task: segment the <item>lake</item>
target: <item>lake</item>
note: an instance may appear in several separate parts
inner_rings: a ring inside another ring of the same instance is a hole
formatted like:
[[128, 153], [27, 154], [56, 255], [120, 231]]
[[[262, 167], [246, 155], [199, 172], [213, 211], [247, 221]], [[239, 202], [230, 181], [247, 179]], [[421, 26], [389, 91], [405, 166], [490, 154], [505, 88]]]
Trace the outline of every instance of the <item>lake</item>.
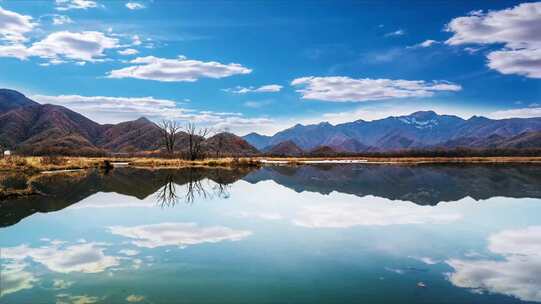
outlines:
[[45, 195], [0, 201], [1, 303], [410, 303], [541, 303], [541, 166], [487, 166], [469, 165], [409, 166], [350, 164], [345, 165], [267, 166], [260, 169], [210, 169], [154, 170], [118, 168], [108, 172], [96, 171], [66, 173], [27, 177], [16, 173], [0, 177], [4, 188], [24, 188], [28, 182]]

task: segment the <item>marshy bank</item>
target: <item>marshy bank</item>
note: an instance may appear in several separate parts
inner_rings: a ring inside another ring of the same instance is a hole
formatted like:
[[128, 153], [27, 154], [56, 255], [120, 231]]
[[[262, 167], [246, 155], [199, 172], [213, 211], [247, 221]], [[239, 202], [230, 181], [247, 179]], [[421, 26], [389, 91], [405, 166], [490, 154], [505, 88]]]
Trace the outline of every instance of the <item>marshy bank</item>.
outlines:
[[370, 164], [395, 164], [399, 165], [448, 164], [541, 164], [541, 156], [469, 157], [376, 157], [372, 156], [368, 157], [246, 157], [236, 158], [232, 157], [212, 158], [197, 160], [188, 160], [176, 158], [136, 157], [67, 157], [47, 156], [43, 157], [33, 156], [12, 156], [0, 159], [0, 172], [22, 172], [28, 174], [34, 174], [46, 172], [67, 171], [93, 169], [109, 170], [118, 167], [155, 168], [174, 169], [191, 167], [200, 168], [226, 168], [259, 167], [266, 165], [295, 165], [345, 163]]
[[80, 170], [96, 168], [108, 170], [118, 166], [124, 166], [148, 168], [175, 168], [198, 167], [256, 167], [261, 165], [259, 160], [252, 158], [212, 158], [192, 161], [183, 159], [165, 158], [143, 157], [120, 158], [108, 157], [73, 157], [47, 156], [43, 157], [35, 156], [13, 156], [0, 159], [0, 172], [24, 172], [30, 174], [34, 174], [44, 172], [74, 170]]

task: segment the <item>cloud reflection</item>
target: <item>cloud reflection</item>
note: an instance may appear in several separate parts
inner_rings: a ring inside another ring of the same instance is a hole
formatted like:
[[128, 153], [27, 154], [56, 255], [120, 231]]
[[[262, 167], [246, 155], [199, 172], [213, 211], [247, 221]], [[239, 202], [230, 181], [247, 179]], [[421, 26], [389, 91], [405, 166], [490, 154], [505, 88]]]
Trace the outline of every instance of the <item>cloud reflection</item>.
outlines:
[[52, 271], [63, 273], [77, 272], [90, 273], [96, 273], [101, 272], [110, 267], [119, 265], [119, 261], [117, 257], [104, 255], [104, 251], [103, 244], [99, 243], [86, 243], [67, 246], [52, 245], [36, 248], [23, 245], [7, 248], [2, 248], [2, 258], [20, 261], [29, 258], [38, 263], [42, 264]]
[[84, 295], [75, 295], [75, 296], [67, 294], [59, 294], [58, 296], [57, 294], [57, 299], [56, 304], [91, 304], [96, 303], [100, 301], [100, 298], [92, 296]]
[[132, 294], [133, 295], [129, 295], [126, 299], [126, 301], [132, 303], [141, 302], [145, 300], [145, 297], [140, 295], [136, 295]]
[[226, 227], [221, 226], [201, 227], [194, 223], [161, 223], [157, 224], [134, 226], [133, 227], [117, 226], [110, 227], [111, 233], [133, 239], [132, 243], [139, 247], [154, 248], [164, 246], [177, 246], [182, 247], [204, 243], [215, 243], [228, 240], [231, 241], [239, 241], [252, 234], [250, 231], [242, 230], [236, 230]]
[[296, 225], [309, 228], [346, 228], [356, 226], [383, 226], [405, 224], [437, 224], [453, 222], [462, 218], [462, 214], [451, 211], [440, 211], [439, 209], [428, 206], [420, 206], [412, 203], [395, 201], [397, 202], [393, 202], [373, 197], [371, 202], [358, 202], [354, 203], [344, 202], [334, 202], [331, 204], [315, 204], [302, 207], [297, 216], [293, 221]]
[[26, 264], [16, 261], [18, 262], [7, 263], [2, 265], [1, 271], [0, 282], [0, 297], [26, 289], [31, 289], [37, 281], [37, 279], [32, 273], [25, 271]]
[[449, 275], [449, 280], [456, 286], [471, 289], [476, 292], [486, 292], [497, 293], [515, 297], [524, 301], [530, 301], [541, 302], [541, 226], [531, 226], [525, 229], [511, 230], [505, 230], [489, 237], [489, 244], [488, 249], [493, 253], [503, 256], [503, 260], [475, 259], [451, 259], [446, 261], [455, 271]]

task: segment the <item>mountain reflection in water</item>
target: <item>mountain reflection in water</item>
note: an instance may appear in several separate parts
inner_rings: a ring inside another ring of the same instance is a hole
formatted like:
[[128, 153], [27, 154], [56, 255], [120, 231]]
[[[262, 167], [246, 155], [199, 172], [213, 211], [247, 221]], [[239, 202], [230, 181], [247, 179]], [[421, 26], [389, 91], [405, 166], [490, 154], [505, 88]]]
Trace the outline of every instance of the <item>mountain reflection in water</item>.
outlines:
[[[248, 173], [247, 169], [212, 169], [194, 168], [149, 170], [145, 169], [123, 168], [105, 172], [94, 170], [69, 173], [45, 174], [35, 177], [26, 177], [33, 187], [44, 195], [0, 201], [0, 208], [2, 215], [0, 222], [0, 227], [4, 227], [14, 225], [24, 218], [38, 212], [51, 212], [61, 210], [99, 192], [112, 192], [134, 197], [141, 200], [151, 196], [155, 196], [157, 206], [166, 207], [171, 207], [180, 202], [191, 203], [198, 196], [227, 196], [227, 185], [237, 181]], [[185, 190], [182, 194], [177, 188], [183, 185]], [[23, 182], [18, 181], [18, 186], [22, 187]], [[13, 181], [12, 178], [4, 180]]]
[[439, 165], [413, 166], [391, 165], [313, 165], [296, 167], [281, 166], [267, 167], [249, 174], [244, 180], [254, 183], [265, 180], [272, 180], [281, 185], [285, 186], [298, 192], [309, 191], [328, 194], [334, 191], [342, 193], [352, 194], [360, 197], [370, 195], [395, 200], [410, 201], [419, 205], [435, 205], [440, 202], [456, 201], [468, 196], [478, 200], [499, 196], [518, 198], [524, 197], [541, 198], [541, 171], [539, 166], [473, 165]]
[[302, 303], [506, 303], [541, 302], [541, 220], [541, 167], [531, 166], [470, 165], [406, 166], [351, 164], [343, 165], [270, 166], [257, 169], [189, 168], [174, 170], [119, 168], [106, 172], [93, 170], [32, 176], [9, 174], [0, 176], [0, 187], [17, 191], [29, 187], [43, 194], [0, 201], [0, 303], [279, 303], [283, 302]]
[[[187, 168], [179, 169], [162, 169], [156, 170], [129, 168], [119, 168], [106, 173], [95, 170], [70, 173], [48, 174], [30, 178], [29, 183], [44, 195], [25, 198], [0, 201], [1, 216], [0, 227], [10, 226], [37, 212], [49, 212], [61, 210], [99, 192], [112, 192], [142, 199], [154, 195], [158, 207], [171, 207], [181, 202], [190, 204], [198, 197], [220, 197], [225, 198], [229, 197], [228, 186], [241, 179], [254, 184], [268, 179], [298, 192], [308, 191], [326, 194], [333, 192], [351, 194], [361, 197], [370, 195], [393, 200], [409, 201], [419, 205], [435, 205], [441, 202], [457, 201], [465, 197], [483, 200], [498, 196], [517, 198], [525, 197], [534, 198], [541, 198], [541, 173], [537, 166], [469, 165], [404, 166], [386, 165], [340, 165], [272, 166], [256, 169]], [[4, 187], [23, 188], [25, 184], [24, 178], [19, 175], [8, 175], [1, 180]]]

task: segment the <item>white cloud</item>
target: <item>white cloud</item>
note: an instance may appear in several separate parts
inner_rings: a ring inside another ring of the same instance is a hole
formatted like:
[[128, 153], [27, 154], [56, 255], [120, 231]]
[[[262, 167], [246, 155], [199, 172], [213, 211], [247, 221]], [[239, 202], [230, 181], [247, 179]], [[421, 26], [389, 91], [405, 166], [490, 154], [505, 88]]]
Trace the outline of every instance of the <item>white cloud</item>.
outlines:
[[142, 116], [146, 116], [149, 118], [170, 118], [187, 117], [192, 111], [176, 107], [176, 101], [165, 99], [157, 99], [153, 97], [119, 97], [97, 96], [65, 95], [52, 96], [44, 95], [35, 95], [31, 97], [38, 102], [44, 104], [52, 104], [61, 105], [88, 116], [89, 118], [104, 122], [108, 122], [129, 119], [135, 119]]
[[538, 255], [541, 259], [541, 226], [531, 226], [524, 229], [510, 230], [505, 230], [489, 237], [489, 244], [488, 248], [491, 252], [503, 255], [516, 255], [525, 256]]
[[481, 47], [465, 47], [464, 50], [470, 54], [474, 54], [478, 52], [484, 48]]
[[201, 227], [194, 223], [161, 223], [159, 224], [135, 226], [131, 227], [119, 226], [110, 227], [111, 233], [132, 239], [133, 244], [140, 247], [153, 248], [164, 246], [175, 246], [182, 247], [206, 243], [215, 243], [225, 241], [239, 241], [251, 235], [251, 231], [241, 230], [236, 230], [226, 227], [221, 226]]
[[422, 206], [407, 202], [393, 202], [383, 199], [373, 197], [374, 202], [369, 204], [364, 204], [344, 202], [335, 202], [332, 204], [327, 204], [311, 205], [302, 207], [293, 221], [296, 225], [309, 228], [346, 228], [356, 226], [382, 226], [412, 224], [437, 224], [448, 223], [462, 219], [462, 214], [454, 212], [442, 212], [430, 206]]
[[104, 56], [105, 49], [118, 48], [118, 40], [107, 36], [100, 32], [88, 31], [77, 33], [78, 32], [59, 31], [51, 34], [41, 41], [34, 43], [30, 49], [30, 53], [35, 54], [38, 56], [48, 58], [56, 58], [61, 57], [69, 59], [87, 61], [94, 61]]
[[24, 270], [27, 265], [19, 261], [17, 262], [12, 262], [6, 263], [2, 262], [0, 272], [1, 276], [0, 293], [0, 297], [23, 290], [33, 288], [35, 283], [39, 280], [31, 273]]
[[434, 265], [439, 263], [441, 262], [430, 257], [421, 257], [415, 258], [414, 256], [414, 259], [418, 260], [428, 265]]
[[523, 3], [511, 8], [490, 12], [476, 11], [471, 13], [467, 16], [455, 18], [447, 25], [446, 30], [454, 34], [445, 42], [450, 45], [479, 44], [483, 45], [494, 44], [504, 45], [502, 50], [490, 52], [487, 57], [489, 67], [504, 74], [515, 74], [533, 78], [541, 78], [541, 31], [541, 2]]
[[236, 63], [224, 64], [214, 61], [206, 62], [195, 60], [190, 60], [183, 56], [173, 59], [160, 58], [152, 56], [140, 57], [129, 62], [135, 65], [120, 69], [111, 71], [107, 76], [109, 78], [131, 78], [169, 82], [193, 82], [203, 77], [212, 78], [222, 78], [240, 74], [249, 74], [252, 70]]
[[130, 48], [126, 49], [117, 51], [118, 53], [118, 54], [126, 56], [127, 55], [134, 55], [140, 53], [137, 50], [132, 48]]
[[69, 16], [61, 15], [53, 15], [52, 17], [52, 21], [54, 25], [61, 25], [74, 23], [74, 22]]
[[388, 267], [383, 268], [387, 271], [401, 275], [402, 275], [406, 272], [402, 269], [400, 269], [389, 267]]
[[137, 2], [129, 2], [125, 4], [126, 7], [131, 10], [136, 10], [143, 9], [146, 7], [142, 4]]
[[135, 269], [140, 269], [142, 265], [143, 261], [140, 259], [133, 259], [133, 266], [131, 266]]
[[492, 69], [496, 70], [503, 74], [513, 74], [525, 76], [531, 78], [541, 78], [541, 48], [536, 49], [506, 50], [490, 52], [487, 56], [489, 61], [488, 66]]
[[33, 43], [31, 46], [27, 47], [22, 44], [17, 44], [0, 46], [0, 57], [14, 57], [20, 59], [26, 59], [30, 57], [40, 57], [48, 60], [50, 64], [54, 64], [63, 63], [68, 61], [91, 62], [103, 61], [104, 51], [119, 47], [119, 43], [118, 39], [109, 37], [100, 32], [91, 31], [79, 32], [60, 31], [52, 33], [42, 40]]
[[435, 40], [428, 39], [420, 43], [413, 46], [407, 47], [410, 48], [427, 48], [439, 43], [441, 43]]
[[243, 105], [250, 108], [260, 108], [271, 104], [274, 102], [271, 100], [268, 99], [264, 100], [252, 100], [244, 102], [244, 104]]
[[419, 97], [426, 97], [433, 96], [435, 92], [442, 91], [461, 91], [461, 86], [450, 82], [436, 81], [428, 82], [420, 80], [412, 80], [370, 79], [355, 79], [347, 77], [334, 76], [332, 77], [312, 77], [297, 78], [293, 80], [291, 85], [296, 86], [303, 86], [297, 92], [301, 93], [303, 99], [308, 99], [338, 102], [358, 102], [374, 100], [382, 100], [396, 98]]
[[503, 256], [503, 260], [473, 259], [469, 260], [453, 259], [446, 261], [455, 271], [449, 275], [449, 279], [455, 286], [471, 289], [478, 292], [486, 292], [502, 294], [515, 297], [523, 301], [530, 301], [541, 302], [541, 276], [538, 275], [541, 271], [541, 226], [531, 226], [524, 229], [512, 230], [506, 230], [489, 237], [489, 250], [494, 253]]
[[397, 30], [386, 34], [385, 33], [385, 37], [393, 37], [405, 35], [406, 32], [404, 30], [400, 29]]
[[526, 108], [523, 108], [504, 110], [497, 111], [487, 115], [491, 118], [499, 119], [512, 118], [528, 118], [541, 117], [541, 108], [539, 107], [530, 107]]
[[420, 43], [420, 46], [423, 47], [429, 47], [433, 45], [438, 43], [438, 41], [432, 40], [425, 40], [424, 42]]
[[145, 300], [145, 297], [140, 295], [136, 295], [132, 294], [133, 295], [129, 295], [126, 299], [126, 301], [132, 303], [141, 302]]
[[134, 256], [139, 254], [139, 251], [130, 249], [122, 249], [124, 250], [120, 250], [119, 253], [125, 255], [130, 256]]
[[0, 7], [0, 40], [7, 41], [11, 43], [21, 42], [26, 40], [25, 34], [33, 30], [36, 24], [32, 22], [32, 16], [22, 15], [12, 11], [6, 10]]
[[246, 87], [238, 86], [234, 88], [223, 89], [223, 91], [236, 94], [257, 93], [261, 93], [280, 92], [283, 87], [284, 86], [273, 84], [269, 85], [265, 85], [257, 88], [253, 87]]
[[43, 95], [33, 95], [31, 98], [42, 104], [52, 104], [61, 105], [80, 113], [100, 123], [116, 123], [124, 121], [136, 119], [143, 116], [155, 121], [159, 121], [163, 119], [172, 119], [180, 122], [187, 121], [195, 122], [200, 126], [208, 126], [217, 129], [229, 129], [234, 132], [242, 132], [252, 130], [257, 127], [273, 125], [274, 121], [271, 119], [263, 117], [242, 117], [242, 114], [236, 113], [205, 111], [197, 111], [192, 109], [180, 108], [175, 101], [166, 99], [158, 99], [151, 97], [118, 97], [96, 96], [64, 95], [53, 96]]
[[15, 43], [17, 44], [0, 45], [0, 57], [11, 57], [16, 58], [20, 60], [26, 60], [29, 56], [30, 55], [28, 50], [27, 47], [22, 44]]
[[134, 35], [130, 38], [132, 38], [132, 45], [137, 46], [141, 45], [142, 43], [141, 39], [138, 35]]
[[65, 11], [75, 9], [83, 9], [85, 10], [91, 8], [96, 8], [100, 5], [95, 1], [87, 0], [55, 0], [56, 8], [56, 10], [63, 11]]
[[480, 11], [474, 12], [467, 16], [455, 18], [446, 26], [447, 31], [452, 32], [454, 35], [445, 42], [450, 45], [475, 44], [487, 44], [500, 43], [505, 44], [506, 47], [514, 49], [519, 48], [532, 48], [541, 46], [541, 35], [538, 30], [541, 26], [541, 2], [535, 3], [523, 3], [512, 8], [496, 11], [490, 11], [486, 13]]
[[119, 265], [118, 258], [111, 256], [104, 255], [104, 248], [99, 243], [85, 243], [66, 246], [54, 245], [44, 246], [36, 248], [30, 247], [26, 245], [22, 245], [14, 247], [2, 248], [2, 258], [7, 259], [12, 259], [18, 261], [22, 261], [27, 258], [31, 258], [34, 262], [42, 264], [52, 271], [63, 273], [79, 272], [88, 273], [96, 273], [101, 272], [110, 267]]
[[55, 297], [57, 297], [56, 304], [93, 304], [98, 302], [101, 300], [100, 298], [86, 295], [78, 295], [74, 296], [67, 294], [59, 294]]
[[253, 218], [265, 220], [280, 220], [284, 219], [284, 216], [279, 213], [275, 212], [253, 211], [254, 212], [248, 211], [241, 211], [237, 212], [233, 212], [229, 213], [231, 215], [235, 217], [244, 218]]
[[70, 287], [75, 283], [71, 281], [68, 281], [60, 279], [54, 279], [53, 282], [53, 288], [57, 290], [62, 289], [66, 289]]

